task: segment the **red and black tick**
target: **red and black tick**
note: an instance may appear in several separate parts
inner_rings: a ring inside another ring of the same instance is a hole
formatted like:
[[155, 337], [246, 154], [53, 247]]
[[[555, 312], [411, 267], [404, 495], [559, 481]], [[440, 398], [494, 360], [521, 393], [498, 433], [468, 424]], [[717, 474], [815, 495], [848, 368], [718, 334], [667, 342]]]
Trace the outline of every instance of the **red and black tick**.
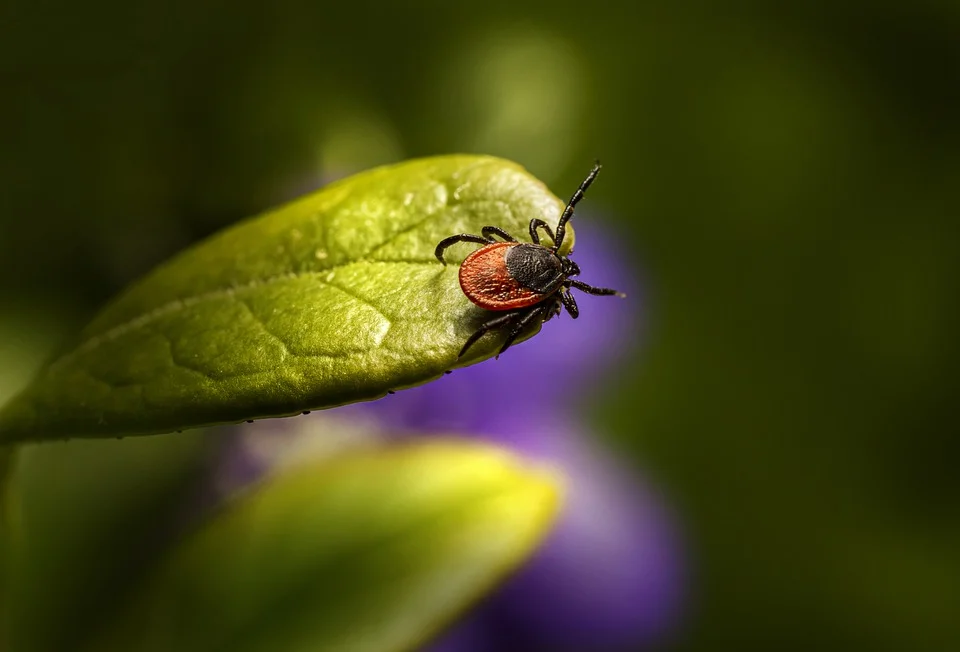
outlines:
[[[464, 234], [453, 235], [440, 241], [435, 250], [436, 257], [444, 264], [443, 251], [459, 241], [485, 245], [467, 256], [459, 268], [459, 282], [464, 293], [471, 302], [486, 310], [502, 313], [484, 323], [468, 339], [457, 356], [461, 358], [469, 348], [486, 333], [494, 329], [509, 328], [507, 337], [498, 354], [505, 352], [528, 325], [539, 319], [542, 323], [561, 313], [561, 305], [575, 320], [579, 314], [578, 306], [569, 289], [574, 288], [593, 295], [625, 295], [613, 289], [595, 287], [571, 278], [581, 273], [579, 265], [568, 257], [558, 254], [564, 240], [567, 222], [573, 217], [575, 207], [600, 171], [601, 166], [598, 161], [571, 198], [561, 215], [555, 233], [543, 219], [535, 218], [529, 222], [529, 232], [532, 243], [522, 243], [498, 226], [484, 226], [480, 235]], [[540, 228], [554, 242], [550, 248], [540, 244]]]

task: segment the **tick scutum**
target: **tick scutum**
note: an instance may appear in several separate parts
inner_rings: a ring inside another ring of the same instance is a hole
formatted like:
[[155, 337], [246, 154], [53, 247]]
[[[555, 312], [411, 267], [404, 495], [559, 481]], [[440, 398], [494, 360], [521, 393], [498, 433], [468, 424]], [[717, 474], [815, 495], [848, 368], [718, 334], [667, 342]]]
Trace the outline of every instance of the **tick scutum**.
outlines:
[[522, 243], [507, 249], [504, 259], [508, 272], [513, 279], [522, 286], [539, 294], [547, 295], [556, 290], [564, 280], [563, 269], [561, 259], [550, 250], [540, 245]]

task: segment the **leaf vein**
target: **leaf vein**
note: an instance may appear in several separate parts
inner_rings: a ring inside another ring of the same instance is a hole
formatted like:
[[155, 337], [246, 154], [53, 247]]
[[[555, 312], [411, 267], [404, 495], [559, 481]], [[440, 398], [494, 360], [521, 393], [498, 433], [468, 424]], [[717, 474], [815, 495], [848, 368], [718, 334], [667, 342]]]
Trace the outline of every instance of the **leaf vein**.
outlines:
[[290, 355], [293, 355], [287, 343], [278, 335], [269, 329], [264, 320], [254, 312], [246, 300], [237, 296], [233, 296], [234, 300], [242, 306], [263, 331], [265, 333], [279, 344], [281, 348], [282, 357], [281, 361]]
[[[236, 299], [235, 294], [284, 281], [310, 277], [323, 277], [333, 271], [357, 264], [387, 264], [436, 265], [430, 261], [402, 260], [357, 260], [320, 270], [312, 270], [293, 272], [287, 272], [264, 278], [254, 279], [241, 285], [219, 288], [190, 297], [173, 300], [159, 307], [130, 319], [87, 339], [71, 351], [65, 354], [51, 364], [49, 369], [53, 370], [66, 364], [80, 354], [94, 350], [100, 346], [115, 340], [127, 333], [143, 327], [161, 318], [181, 311], [204, 302], [227, 297]], [[390, 319], [374, 306], [371, 306], [391, 324]], [[321, 278], [321, 282], [329, 284]]]

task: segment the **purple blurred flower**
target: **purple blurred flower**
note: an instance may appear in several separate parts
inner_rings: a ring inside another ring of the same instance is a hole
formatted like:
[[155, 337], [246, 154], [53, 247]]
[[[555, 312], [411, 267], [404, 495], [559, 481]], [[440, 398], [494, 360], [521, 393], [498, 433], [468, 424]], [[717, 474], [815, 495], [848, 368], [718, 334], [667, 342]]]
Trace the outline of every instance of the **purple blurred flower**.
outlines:
[[[479, 618], [486, 623], [485, 640], [496, 642], [485, 649], [510, 650], [633, 650], [645, 643], [657, 641], [673, 630], [680, 612], [682, 581], [681, 546], [673, 519], [654, 490], [640, 482], [568, 422], [547, 420], [539, 424], [519, 425], [511, 438], [487, 437], [526, 452], [535, 449], [534, 458], [559, 465], [566, 471], [568, 490], [565, 508], [554, 531], [533, 558], [481, 608]], [[451, 645], [446, 638], [428, 649], [432, 652], [458, 652], [474, 648]], [[463, 636], [456, 631], [450, 635], [457, 641]]]
[[[548, 323], [533, 340], [514, 346], [507, 354], [375, 402], [350, 405], [308, 417], [339, 421], [333, 432], [349, 431], [339, 440], [354, 445], [371, 432], [418, 436], [433, 433], [473, 435], [511, 448], [527, 456], [562, 468], [568, 480], [567, 504], [558, 524], [534, 558], [481, 606], [428, 649], [432, 652], [575, 650], [631, 650], [658, 641], [675, 629], [681, 609], [683, 582], [683, 554], [676, 524], [660, 496], [599, 446], [577, 419], [576, 402], [615, 371], [618, 359], [641, 340], [640, 291], [625, 260], [627, 250], [593, 222], [578, 222], [575, 259], [581, 265], [585, 282], [626, 291], [628, 300], [583, 295], [580, 318], [574, 321], [565, 315]], [[276, 446], [298, 446], [294, 437], [279, 445], [276, 437], [243, 437], [245, 449], [225, 457], [221, 466], [221, 485], [228, 488], [266, 471], [285, 455]], [[306, 439], [335, 446], [328, 437]]]
[[578, 424], [574, 407], [579, 398], [615, 370], [617, 360], [641, 340], [641, 293], [625, 260], [627, 249], [591, 221], [578, 221], [575, 257], [588, 283], [620, 289], [628, 294], [628, 300], [581, 295], [581, 317], [574, 322], [565, 315], [548, 323], [533, 340], [517, 345], [501, 358], [460, 370], [435, 382], [400, 392], [377, 402], [346, 406], [337, 413], [374, 416], [392, 430], [405, 429], [417, 435], [429, 432], [470, 433], [564, 468], [569, 480], [567, 507], [557, 527], [537, 555], [472, 617], [430, 649], [439, 652], [463, 652], [475, 649], [562, 650], [631, 649], [662, 637], [673, 629], [679, 614], [683, 579], [678, 530], [659, 496], [591, 442], [585, 428]]

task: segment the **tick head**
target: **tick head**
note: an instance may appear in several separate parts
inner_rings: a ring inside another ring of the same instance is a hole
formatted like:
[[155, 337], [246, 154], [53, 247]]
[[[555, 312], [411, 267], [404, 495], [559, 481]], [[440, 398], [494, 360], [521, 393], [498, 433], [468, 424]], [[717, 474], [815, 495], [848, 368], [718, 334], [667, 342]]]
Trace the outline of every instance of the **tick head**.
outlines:
[[563, 270], [563, 274], [568, 277], [576, 276], [580, 275], [581, 271], [577, 263], [569, 258], [564, 257], [562, 260]]

